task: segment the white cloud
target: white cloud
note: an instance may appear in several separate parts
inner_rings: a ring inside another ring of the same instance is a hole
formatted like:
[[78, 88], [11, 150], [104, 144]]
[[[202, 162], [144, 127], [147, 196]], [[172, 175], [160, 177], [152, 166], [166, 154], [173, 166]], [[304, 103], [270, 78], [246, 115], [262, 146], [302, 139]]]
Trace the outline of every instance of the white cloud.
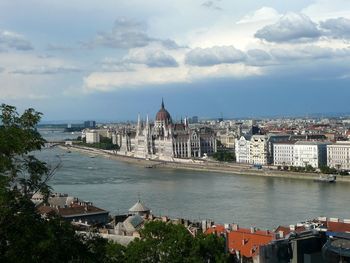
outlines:
[[300, 60], [313, 61], [317, 59], [328, 59], [326, 60], [341, 58], [350, 57], [350, 49], [334, 49], [327, 47], [323, 48], [315, 45], [309, 45], [302, 47], [296, 47], [292, 49], [280, 48], [275, 48], [270, 51], [271, 55], [276, 59], [281, 62], [285, 62], [289, 63], [293, 60]]
[[33, 48], [33, 47], [29, 40], [26, 39], [23, 35], [13, 32], [5, 30], [0, 30], [0, 48], [5, 49], [12, 49], [21, 50], [25, 51], [34, 49]]
[[273, 8], [269, 7], [263, 7], [259, 9], [246, 15], [235, 24], [255, 23], [267, 20], [276, 20], [282, 16]]
[[139, 47], [144, 47], [148, 45], [153, 42], [157, 42], [162, 43], [163, 46], [170, 48], [178, 48], [177, 44], [172, 40], [168, 39], [160, 39], [149, 36], [146, 32], [147, 28], [146, 24], [132, 19], [124, 18], [118, 18], [115, 22], [111, 32], [101, 32], [96, 36], [94, 40], [83, 44], [84, 48], [85, 47], [93, 48], [101, 46], [109, 48], [124, 49], [134, 48]]
[[178, 65], [177, 61], [170, 55], [168, 54], [162, 50], [158, 49], [155, 50], [153, 49], [140, 48], [130, 49], [128, 55], [123, 58], [123, 63], [142, 64], [146, 65], [149, 67], [177, 67]]
[[2, 99], [22, 99], [26, 98], [37, 99], [60, 95], [65, 87], [64, 83], [70, 79], [66, 73], [79, 71], [79, 67], [70, 62], [60, 58], [43, 56], [39, 56], [25, 52], [25, 53], [8, 52], [6, 53], [0, 53], [0, 59], [3, 70], [0, 74], [0, 92]]
[[304, 41], [308, 41], [318, 39], [321, 35], [321, 31], [317, 28], [317, 24], [313, 22], [310, 18], [303, 14], [299, 13], [288, 13], [283, 16], [274, 24], [268, 25], [264, 27], [256, 32], [255, 37], [265, 40], [269, 42], [287, 42]]
[[190, 65], [203, 66], [210, 66], [219, 64], [230, 63], [228, 64], [243, 62], [245, 59], [245, 54], [241, 51], [232, 46], [216, 46], [209, 48], [196, 48], [188, 52], [185, 59], [185, 62]]
[[331, 37], [338, 38], [350, 38], [350, 19], [343, 18], [343, 17], [333, 19], [329, 19], [325, 21], [321, 21], [320, 24], [321, 28], [325, 30], [325, 34]]
[[242, 64], [223, 64], [207, 67], [185, 66], [174, 68], [151, 68], [143, 66], [140, 66], [133, 71], [125, 72], [96, 72], [92, 73], [84, 79], [84, 89], [86, 92], [103, 91], [109, 91], [119, 89], [135, 87], [140, 87], [150, 85], [157, 85], [179, 83], [186, 83], [209, 78], [222, 78], [226, 77], [235, 78], [244, 78], [249, 76], [262, 74], [262, 72], [259, 68], [255, 67], [246, 66]]
[[340, 17], [345, 17], [350, 18], [350, 1], [346, 0], [315, 0], [312, 4], [308, 6], [301, 10], [301, 12], [312, 18], [315, 21], [325, 20], [326, 19]]

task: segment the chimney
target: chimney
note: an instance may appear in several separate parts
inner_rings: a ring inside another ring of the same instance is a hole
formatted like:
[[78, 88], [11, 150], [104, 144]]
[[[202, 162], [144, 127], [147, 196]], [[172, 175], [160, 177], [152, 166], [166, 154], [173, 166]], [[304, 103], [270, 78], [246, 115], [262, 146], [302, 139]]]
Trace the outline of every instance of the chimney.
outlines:
[[256, 231], [256, 227], [251, 227], [250, 230], [251, 233], [255, 233]]
[[232, 227], [233, 232], [234, 231], [238, 231], [239, 227], [239, 225], [237, 224], [233, 224]]
[[284, 231], [279, 231], [278, 234], [279, 234], [279, 238], [283, 238], [284, 236]]

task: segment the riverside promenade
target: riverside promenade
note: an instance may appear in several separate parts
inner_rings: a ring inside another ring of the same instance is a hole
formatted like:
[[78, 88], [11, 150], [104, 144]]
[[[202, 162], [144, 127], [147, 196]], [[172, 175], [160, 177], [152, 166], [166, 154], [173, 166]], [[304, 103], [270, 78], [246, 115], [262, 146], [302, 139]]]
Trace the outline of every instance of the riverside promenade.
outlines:
[[[176, 162], [157, 160], [149, 160], [127, 156], [114, 153], [110, 151], [102, 150], [94, 148], [72, 145], [74, 146], [68, 146], [60, 145], [61, 148], [75, 151], [80, 153], [89, 155], [92, 157], [97, 156], [101, 156], [105, 158], [116, 160], [147, 168], [158, 169], [180, 169], [201, 171], [210, 172], [216, 172], [249, 176], [277, 177], [280, 178], [292, 179], [313, 180], [319, 177], [320, 173], [307, 173], [301, 172], [281, 171], [272, 166], [259, 169], [252, 167], [252, 165], [235, 163], [229, 163], [205, 160], [202, 160], [190, 162]], [[337, 176], [337, 182], [350, 183], [350, 176]]]

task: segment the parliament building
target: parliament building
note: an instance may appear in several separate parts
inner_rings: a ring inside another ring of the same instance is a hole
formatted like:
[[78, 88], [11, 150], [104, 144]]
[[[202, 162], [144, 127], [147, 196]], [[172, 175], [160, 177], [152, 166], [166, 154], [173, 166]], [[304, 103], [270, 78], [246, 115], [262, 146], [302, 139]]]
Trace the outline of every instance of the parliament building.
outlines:
[[173, 123], [170, 113], [165, 109], [163, 100], [160, 109], [156, 115], [154, 123], [150, 123], [147, 115], [146, 122], [142, 122], [139, 115], [138, 118], [136, 129], [130, 129], [124, 128], [118, 135], [118, 142], [120, 147], [119, 154], [122, 154], [139, 158], [164, 160], [171, 161], [175, 158], [199, 158], [212, 155], [217, 150], [216, 136], [213, 130], [207, 127], [194, 128], [190, 128], [187, 120], [179, 123]]

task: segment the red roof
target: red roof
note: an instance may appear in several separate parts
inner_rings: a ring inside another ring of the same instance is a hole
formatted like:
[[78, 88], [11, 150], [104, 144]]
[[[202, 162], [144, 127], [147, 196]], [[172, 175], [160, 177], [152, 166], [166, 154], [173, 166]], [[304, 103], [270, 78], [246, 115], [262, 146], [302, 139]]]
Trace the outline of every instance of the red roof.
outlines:
[[252, 232], [251, 229], [242, 228], [238, 228], [238, 230], [227, 230], [221, 225], [217, 225], [208, 229], [205, 233], [210, 234], [217, 233], [215, 234], [227, 233], [228, 248], [231, 254], [236, 252], [234, 251], [239, 251], [241, 255], [250, 258], [257, 255], [259, 246], [268, 244], [275, 239], [275, 233], [268, 231], [257, 230]]
[[278, 232], [283, 231], [283, 235], [284, 237], [290, 233], [293, 232], [299, 233], [304, 231], [306, 230], [304, 226], [295, 226], [295, 230], [291, 230], [290, 227], [282, 226], [278, 226], [274, 232], [276, 233], [280, 233]]
[[258, 254], [259, 248], [260, 246], [265, 245], [269, 243], [275, 239], [275, 234], [268, 231], [257, 231], [252, 234], [250, 229], [239, 229], [236, 231], [232, 231], [228, 233], [228, 247], [230, 252], [239, 251], [241, 256], [246, 256], [244, 257], [250, 258]]
[[326, 228], [327, 226], [328, 231], [335, 232], [350, 232], [350, 223], [338, 222], [326, 221], [322, 221], [322, 222]]

